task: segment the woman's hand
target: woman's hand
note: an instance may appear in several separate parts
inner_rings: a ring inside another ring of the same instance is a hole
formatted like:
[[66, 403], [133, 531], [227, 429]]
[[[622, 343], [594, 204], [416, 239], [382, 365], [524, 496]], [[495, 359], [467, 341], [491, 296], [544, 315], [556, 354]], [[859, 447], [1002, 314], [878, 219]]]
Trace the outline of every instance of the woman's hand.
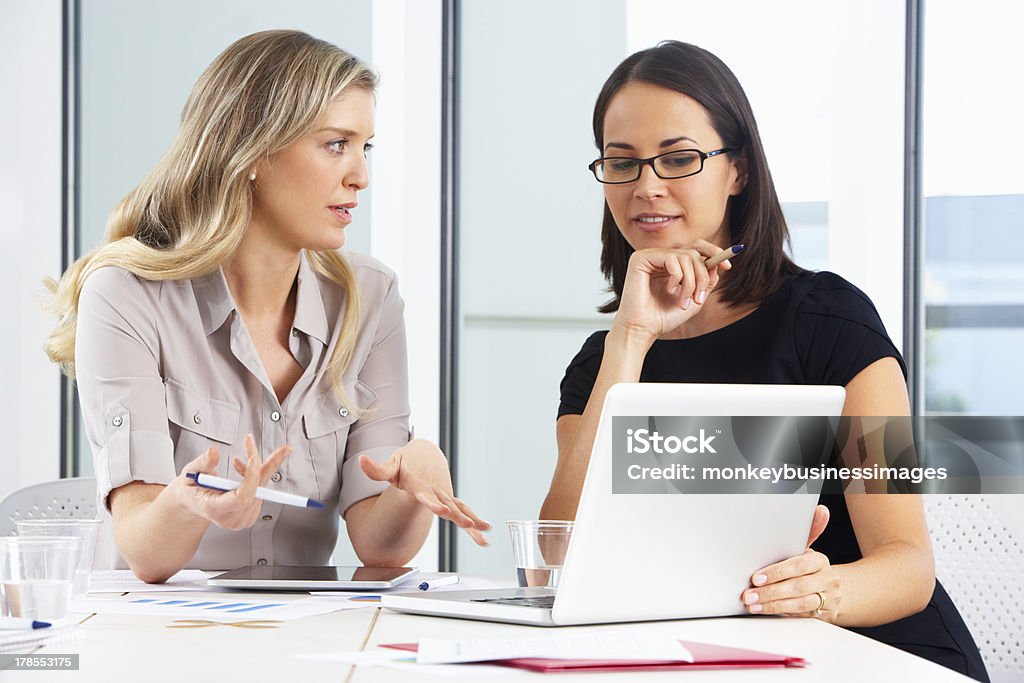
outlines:
[[679, 326], [700, 311], [708, 295], [719, 284], [720, 270], [731, 270], [731, 263], [726, 261], [709, 269], [703, 264], [705, 260], [723, 251], [720, 247], [703, 240], [699, 240], [683, 249], [647, 249], [636, 251], [630, 257], [619, 307], [613, 325], [650, 335], [652, 340]]
[[246, 435], [244, 444], [248, 459], [245, 463], [236, 457], [233, 462], [234, 467], [243, 477], [240, 486], [233, 491], [223, 492], [198, 486], [184, 475], [191, 473], [203, 473], [215, 475], [220, 453], [216, 448], [211, 448], [183, 468], [181, 473], [170, 485], [178, 502], [195, 515], [225, 529], [236, 530], [251, 527], [260, 516], [262, 500], [254, 497], [258, 486], [265, 485], [291, 451], [290, 446], [283, 446], [274, 451], [266, 462], [262, 462], [252, 435]]
[[392, 486], [411, 495], [422, 505], [441, 518], [449, 520], [465, 530], [479, 546], [489, 545], [481, 532], [490, 529], [491, 525], [477, 516], [467, 504], [453, 495], [453, 487], [446, 457], [433, 443], [422, 439], [415, 439], [397, 451], [387, 461], [379, 464], [364, 455], [359, 456], [359, 464], [366, 475], [375, 481], [386, 481]]
[[752, 575], [751, 582], [755, 586], [744, 591], [741, 598], [748, 611], [754, 614], [778, 614], [790, 616], [815, 617], [833, 623], [838, 616], [842, 598], [840, 577], [824, 554], [811, 550], [810, 546], [825, 528], [829, 517], [827, 508], [820, 505], [816, 508], [805, 552], [759, 570]]

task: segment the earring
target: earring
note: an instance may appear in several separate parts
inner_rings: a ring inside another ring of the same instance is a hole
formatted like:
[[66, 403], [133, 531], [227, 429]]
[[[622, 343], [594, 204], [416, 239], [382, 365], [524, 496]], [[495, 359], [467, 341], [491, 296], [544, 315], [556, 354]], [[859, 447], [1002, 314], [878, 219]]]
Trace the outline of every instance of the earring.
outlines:
[[251, 172], [249, 176], [249, 180], [251, 181], [255, 181], [256, 177], [256, 173], [255, 172]]

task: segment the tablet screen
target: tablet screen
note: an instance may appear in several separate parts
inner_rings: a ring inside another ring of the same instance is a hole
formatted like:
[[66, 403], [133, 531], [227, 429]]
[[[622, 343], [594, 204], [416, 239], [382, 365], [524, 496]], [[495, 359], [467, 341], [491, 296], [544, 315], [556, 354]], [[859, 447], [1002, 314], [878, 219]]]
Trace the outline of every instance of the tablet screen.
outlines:
[[256, 590], [263, 589], [275, 591], [282, 590], [286, 591], [295, 590], [322, 591], [348, 590], [361, 591], [393, 588], [420, 573], [417, 568], [404, 567], [394, 568], [334, 566], [247, 566], [212, 577], [206, 583], [211, 586]]
[[268, 566], [247, 566], [219, 575], [217, 579], [225, 579], [257, 581], [350, 582], [396, 582], [416, 571], [409, 567], [400, 567], [394, 568], [382, 567], [326, 566]]

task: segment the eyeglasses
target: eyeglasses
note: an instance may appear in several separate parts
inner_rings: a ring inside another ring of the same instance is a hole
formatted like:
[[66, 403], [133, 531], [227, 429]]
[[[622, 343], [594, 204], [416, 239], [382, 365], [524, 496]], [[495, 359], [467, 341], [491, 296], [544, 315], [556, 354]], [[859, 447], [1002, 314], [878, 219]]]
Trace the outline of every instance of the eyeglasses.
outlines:
[[677, 179], [701, 173], [706, 159], [734, 150], [730, 148], [723, 148], [711, 152], [705, 153], [695, 149], [678, 150], [668, 152], [644, 159], [629, 157], [603, 157], [592, 162], [588, 167], [599, 182], [606, 184], [621, 184], [634, 182], [639, 179], [643, 166], [649, 164], [657, 176], [663, 179]]

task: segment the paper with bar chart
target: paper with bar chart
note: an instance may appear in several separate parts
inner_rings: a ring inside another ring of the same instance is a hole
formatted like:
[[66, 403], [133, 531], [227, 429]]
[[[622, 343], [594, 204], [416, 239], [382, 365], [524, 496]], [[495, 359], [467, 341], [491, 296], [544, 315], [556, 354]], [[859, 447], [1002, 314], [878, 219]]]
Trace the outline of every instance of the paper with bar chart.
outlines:
[[137, 594], [113, 597], [72, 600], [71, 613], [124, 614], [153, 615], [228, 621], [244, 619], [279, 620], [283, 621], [348, 609], [364, 608], [367, 604], [326, 597], [306, 597], [290, 600], [276, 600], [252, 599], [219, 593], [214, 593], [202, 597], [152, 596]]

